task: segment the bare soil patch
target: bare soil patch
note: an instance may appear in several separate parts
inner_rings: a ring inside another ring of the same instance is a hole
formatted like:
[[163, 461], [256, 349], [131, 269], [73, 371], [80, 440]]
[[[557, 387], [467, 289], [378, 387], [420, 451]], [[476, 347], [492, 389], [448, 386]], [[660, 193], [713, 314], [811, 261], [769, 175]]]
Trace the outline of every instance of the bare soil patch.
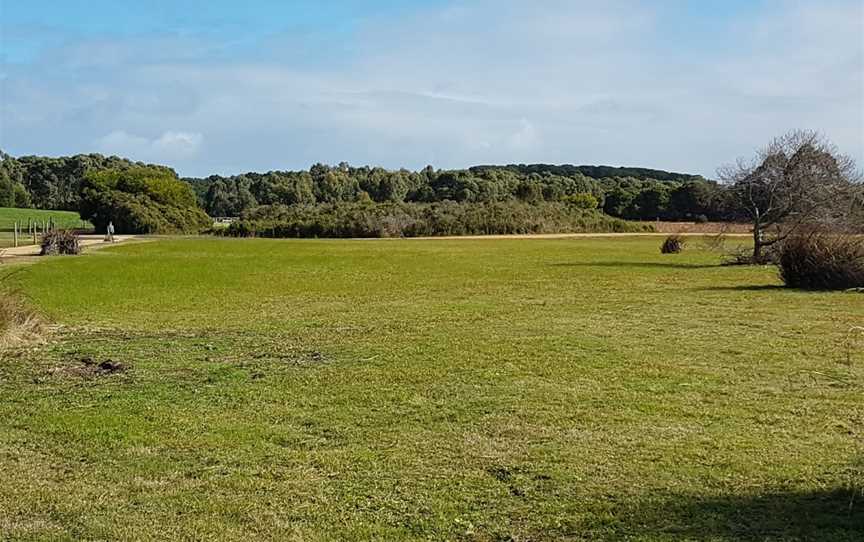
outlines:
[[[114, 243], [105, 241], [104, 235], [82, 235], [78, 237], [80, 246], [83, 250], [86, 246], [87, 250], [98, 249], [113, 246], [120, 243], [127, 243], [133, 241], [140, 241], [148, 238], [137, 235], [116, 235]], [[5, 261], [27, 261], [40, 256], [42, 249], [41, 245], [35, 244], [16, 247], [7, 247], [0, 249], [0, 262]]]
[[98, 361], [90, 357], [83, 357], [73, 363], [63, 366], [54, 367], [48, 371], [51, 375], [74, 376], [85, 378], [93, 378], [128, 372], [130, 367], [124, 363], [110, 359]]

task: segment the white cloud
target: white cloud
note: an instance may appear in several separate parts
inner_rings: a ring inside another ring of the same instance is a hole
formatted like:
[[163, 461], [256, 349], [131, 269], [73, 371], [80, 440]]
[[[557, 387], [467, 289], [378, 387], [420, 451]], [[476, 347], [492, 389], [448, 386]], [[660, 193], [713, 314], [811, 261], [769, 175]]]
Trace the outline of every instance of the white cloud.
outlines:
[[186, 156], [196, 154], [200, 149], [203, 139], [202, 134], [198, 133], [176, 132], [168, 131], [152, 142], [152, 146], [155, 151], [160, 154]]
[[[339, 63], [281, 60], [272, 53], [232, 58], [219, 45], [192, 38], [170, 39], [99, 40], [55, 51], [33, 66], [3, 66], [0, 147], [15, 153], [63, 153], [95, 150], [170, 164], [186, 175], [306, 166], [317, 161], [379, 164], [390, 167], [465, 166], [480, 163], [526, 161], [639, 165], [712, 174], [714, 169], [791, 128], [818, 128], [864, 164], [864, 9], [858, 1], [798, 2], [769, 1], [768, 8], [729, 22], [716, 43], [695, 42], [690, 48], [668, 43], [670, 12], [633, 1], [550, 0], [539, 4], [513, 0], [480, 0], [389, 19], [372, 20], [349, 42]], [[281, 41], [276, 36], [261, 42], [270, 48]]]
[[511, 148], [517, 151], [522, 151], [535, 149], [539, 147], [541, 143], [541, 139], [538, 131], [532, 123], [524, 118], [520, 120], [520, 126], [519, 130], [512, 134], [509, 139], [509, 143]]
[[202, 134], [196, 133], [168, 131], [153, 139], [129, 133], [124, 130], [116, 130], [94, 141], [95, 149], [104, 154], [123, 156], [135, 160], [169, 163], [176, 160], [189, 158], [195, 156], [201, 149], [203, 138]]

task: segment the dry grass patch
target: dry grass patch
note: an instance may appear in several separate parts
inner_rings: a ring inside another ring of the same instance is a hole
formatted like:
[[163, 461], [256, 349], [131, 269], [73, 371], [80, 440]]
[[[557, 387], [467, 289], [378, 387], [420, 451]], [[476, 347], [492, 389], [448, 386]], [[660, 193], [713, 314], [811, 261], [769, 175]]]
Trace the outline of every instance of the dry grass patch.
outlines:
[[33, 310], [29, 308], [16, 296], [7, 292], [3, 292], [0, 296], [0, 351], [5, 349], [30, 343], [40, 341], [46, 332], [46, 327], [44, 321]]

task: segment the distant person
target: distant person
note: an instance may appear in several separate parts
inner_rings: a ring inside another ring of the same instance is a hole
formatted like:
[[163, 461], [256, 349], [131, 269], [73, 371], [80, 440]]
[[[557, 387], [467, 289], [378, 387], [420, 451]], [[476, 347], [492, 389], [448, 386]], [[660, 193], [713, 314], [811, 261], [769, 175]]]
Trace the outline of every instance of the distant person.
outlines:
[[114, 243], [114, 237], [115, 229], [112, 221], [109, 221], [109, 223], [107, 227], [107, 230], [106, 241]]

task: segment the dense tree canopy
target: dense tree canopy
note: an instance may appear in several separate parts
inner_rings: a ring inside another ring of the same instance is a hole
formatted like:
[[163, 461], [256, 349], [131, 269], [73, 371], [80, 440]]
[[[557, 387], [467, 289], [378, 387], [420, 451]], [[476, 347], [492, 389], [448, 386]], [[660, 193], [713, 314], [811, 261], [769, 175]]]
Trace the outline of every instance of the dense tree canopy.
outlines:
[[103, 231], [109, 222], [113, 222], [118, 233], [196, 233], [211, 225], [210, 220], [197, 205], [195, 195], [191, 187], [178, 179], [173, 171], [167, 168], [152, 166], [136, 166], [127, 168], [87, 172], [81, 185], [80, 212], [83, 219], [91, 221], [99, 231]]
[[[642, 169], [578, 166], [481, 166], [463, 170], [436, 170], [429, 166], [420, 171], [394, 170], [365, 167], [352, 167], [344, 163], [334, 167], [317, 164], [308, 171], [274, 171], [262, 174], [251, 173], [230, 177], [213, 176], [203, 179], [186, 179], [195, 187], [201, 206], [212, 216], [238, 216], [258, 205], [319, 204], [370, 200], [379, 203], [429, 203], [449, 201], [464, 203], [491, 203], [517, 200], [530, 203], [573, 201], [574, 196], [584, 204], [588, 195], [605, 213], [622, 218], [648, 220], [693, 220], [699, 218], [725, 219], [731, 215], [719, 185], [696, 176]], [[592, 177], [583, 173], [619, 175], [610, 177]]]
[[[184, 179], [193, 189], [199, 205], [211, 216], [239, 216], [261, 205], [308, 205], [370, 201], [380, 203], [432, 203], [449, 201], [463, 203], [489, 203], [518, 201], [536, 204], [547, 202], [596, 202], [596, 207], [612, 216], [638, 220], [666, 220], [729, 219], [737, 216], [723, 188], [698, 176], [641, 168], [619, 168], [606, 166], [534, 165], [479, 166], [460, 170], [437, 170], [429, 166], [419, 171], [389, 170], [378, 167], [355, 167], [342, 163], [336, 166], [317, 164], [306, 171], [278, 171]], [[144, 167], [163, 170], [175, 176], [171, 169], [96, 154], [54, 158], [30, 156], [15, 158], [4, 155], [0, 167], [0, 204], [51, 209], [79, 210], [88, 175], [108, 170], [115, 172]]]
[[126, 169], [146, 165], [114, 156], [108, 157], [98, 154], [85, 154], [66, 157], [51, 157], [27, 156], [15, 158], [0, 152], [0, 179], [5, 175], [15, 183], [20, 184], [27, 193], [29, 200], [26, 205], [16, 206], [31, 206], [42, 209], [69, 210], [73, 211], [78, 210], [82, 184], [88, 172], [112, 169]]
[[9, 176], [8, 172], [0, 168], [0, 207], [12, 207], [25, 208], [30, 206], [30, 197], [23, 185]]

